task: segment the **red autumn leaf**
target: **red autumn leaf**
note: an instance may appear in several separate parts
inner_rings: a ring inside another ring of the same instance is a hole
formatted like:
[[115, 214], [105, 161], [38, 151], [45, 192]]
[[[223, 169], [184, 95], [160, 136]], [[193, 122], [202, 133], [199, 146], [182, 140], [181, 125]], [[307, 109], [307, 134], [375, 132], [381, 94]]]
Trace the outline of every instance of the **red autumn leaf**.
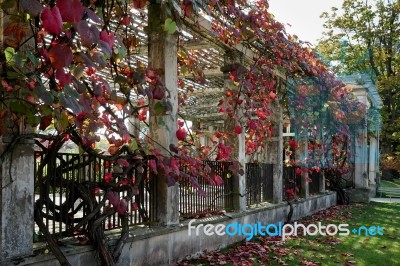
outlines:
[[95, 196], [99, 195], [100, 191], [100, 188], [98, 187], [94, 187], [96, 188], [92, 189], [92, 194]]
[[307, 183], [311, 183], [312, 181], [313, 180], [307, 177], [305, 180]]
[[53, 34], [59, 35], [62, 31], [62, 20], [59, 9], [56, 5], [55, 7], [54, 6], [50, 11], [50, 8], [44, 8], [41, 14], [42, 25], [45, 30], [50, 33]]
[[118, 213], [118, 214], [122, 216], [127, 215], [128, 209], [128, 205], [126, 200], [125, 199], [121, 199], [119, 202], [119, 203], [116, 210]]
[[295, 172], [297, 176], [298, 175], [301, 175], [302, 174], [302, 170], [300, 168], [296, 168]]
[[52, 45], [48, 54], [51, 63], [55, 69], [60, 69], [64, 67], [68, 67], [71, 63], [73, 58], [72, 50], [71, 49], [68, 45], [64, 44], [59, 44], [57, 43]]
[[297, 145], [296, 141], [292, 139], [292, 140], [289, 141], [290, 149], [295, 150], [297, 146]]
[[149, 166], [152, 171], [157, 174], [158, 173], [157, 169], [157, 165], [155, 160], [149, 160]]
[[114, 45], [115, 37], [114, 38], [114, 33], [108, 33], [104, 30], [100, 32], [100, 39], [106, 43], [107, 43], [110, 49], [112, 49]]
[[138, 210], [139, 208], [137, 203], [136, 202], [132, 202], [131, 205], [131, 211], [134, 212]]
[[116, 154], [119, 150], [119, 147], [115, 146], [116, 145], [112, 145], [108, 148], [108, 152], [112, 155]]
[[128, 167], [130, 165], [128, 161], [125, 159], [120, 158], [120, 159], [117, 160], [117, 163], [124, 167]]
[[119, 193], [111, 191], [108, 191], [106, 195], [107, 197], [107, 198], [111, 204], [115, 207], [117, 207], [119, 204], [120, 200]]
[[146, 6], [146, 2], [148, 1], [145, 0], [133, 0], [133, 4], [134, 8], [138, 9], [142, 9]]
[[182, 141], [186, 139], [186, 135], [187, 135], [185, 128], [181, 128], [183, 127], [179, 128], [176, 132], [176, 137], [179, 138], [177, 139]]
[[55, 73], [56, 78], [59, 82], [60, 85], [63, 86], [66, 84], [70, 84], [72, 81], [72, 77], [71, 73], [65, 73], [64, 69], [62, 68], [58, 69], [57, 69]]
[[220, 178], [222, 177], [218, 175], [214, 175], [213, 178], [213, 179], [218, 186], [223, 185], [224, 182], [222, 178]]
[[52, 115], [49, 115], [41, 117], [40, 125], [39, 128], [40, 130], [44, 130], [51, 124], [52, 120]]
[[94, 44], [98, 43], [100, 36], [99, 30], [98, 30], [96, 26], [94, 25], [89, 26], [88, 22], [84, 20], [80, 20], [76, 25], [76, 28], [81, 37], [81, 43], [86, 47], [90, 48]]
[[143, 108], [139, 110], [138, 115], [138, 120], [141, 121], [146, 121], [147, 117], [147, 109], [145, 108]]
[[221, 143], [219, 143], [218, 146], [217, 160], [228, 160], [232, 151], [232, 149], [229, 145], [225, 145]]
[[13, 88], [9, 85], [8, 85], [7, 81], [3, 80], [1, 80], [1, 84], [2, 86], [6, 91], [7, 92], [12, 92], [13, 90]]
[[158, 100], [160, 100], [164, 98], [165, 94], [165, 88], [163, 87], [159, 84], [155, 86], [151, 86], [153, 87], [152, 90], [152, 98]]
[[123, 15], [120, 21], [122, 25], [126, 26], [130, 25], [130, 17], [127, 15]]
[[234, 132], [239, 135], [240, 134], [242, 133], [242, 127], [238, 125], [238, 126], [235, 127]]
[[177, 146], [173, 144], [171, 144], [169, 145], [169, 149], [171, 152], [178, 153], [179, 153], [179, 150]]
[[192, 8], [192, 3], [189, 1], [184, 1], [185, 5], [184, 3], [181, 8], [185, 11], [184, 12], [185, 17], [189, 17], [191, 16]]
[[184, 121], [182, 119], [178, 119], [178, 125], [179, 127], [183, 127], [184, 125]]
[[113, 179], [112, 177], [112, 173], [105, 173], [104, 176], [104, 180], [106, 183], [110, 183]]
[[276, 95], [272, 90], [269, 95], [271, 100], [274, 100], [276, 97]]
[[65, 22], [77, 23], [81, 20], [83, 15], [84, 9], [83, 5], [80, 0], [58, 0], [56, 6], [59, 8], [62, 19]]
[[126, 186], [129, 185], [129, 180], [127, 178], [123, 178], [120, 182], [120, 183], [122, 186]]

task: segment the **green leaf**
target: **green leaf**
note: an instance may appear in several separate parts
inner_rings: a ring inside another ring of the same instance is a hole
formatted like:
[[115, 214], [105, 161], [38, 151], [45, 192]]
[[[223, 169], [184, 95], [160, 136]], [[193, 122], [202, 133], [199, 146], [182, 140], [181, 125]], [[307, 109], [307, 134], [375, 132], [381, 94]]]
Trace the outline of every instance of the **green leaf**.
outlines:
[[17, 101], [11, 101], [9, 105], [10, 110], [13, 112], [17, 113], [24, 114], [26, 110], [26, 106]]
[[47, 90], [41, 85], [39, 85], [39, 86], [35, 88], [34, 92], [38, 98], [39, 98], [47, 105], [51, 105], [54, 101], [54, 97], [51, 93], [51, 92]]
[[164, 28], [165, 32], [166, 30], [168, 34], [172, 34], [175, 33], [175, 32], [177, 28], [176, 22], [171, 19], [172, 18], [167, 18], [165, 21]]
[[28, 57], [33, 64], [35, 68], [39, 65], [40, 62], [39, 61], [37, 57], [30, 51], [28, 51], [27, 54]]
[[16, 52], [15, 52], [14, 48], [10, 47], [7, 47], [4, 51], [6, 59], [7, 64], [11, 66], [15, 66], [19, 68], [23, 68], [26, 61], [26, 60], [20, 53]]
[[115, 81], [115, 83], [123, 84], [128, 83], [128, 79], [122, 76], [118, 75], [118, 77], [117, 75], [114, 81]]
[[133, 152], [137, 150], [138, 149], [138, 145], [136, 139], [134, 138], [132, 138], [130, 143], [129, 146], [130, 151]]
[[15, 64], [15, 58], [16, 54], [14, 48], [10, 47], [7, 47], [4, 51], [4, 52], [6, 59], [7, 64], [12, 66], [13, 65]]
[[41, 119], [41, 117], [31, 112], [27, 112], [26, 116], [27, 122], [30, 125], [35, 127], [40, 123]]
[[59, 129], [62, 131], [66, 129], [69, 126], [68, 117], [65, 113], [61, 113], [61, 115], [59, 121], [58, 121], [60, 126], [63, 128]]
[[40, 112], [42, 116], [45, 116], [50, 115], [54, 112], [53, 111], [48, 104], [44, 105], [41, 105], [40, 108]]
[[21, 74], [14, 71], [7, 71], [7, 78], [12, 79], [22, 79], [24, 76]]
[[65, 85], [64, 87], [65, 93], [76, 100], [80, 98], [80, 96], [78, 92], [69, 85]]
[[165, 110], [165, 109], [162, 103], [161, 102], [157, 102], [154, 106], [154, 113], [157, 117], [159, 115], [164, 114]]
[[71, 109], [74, 114], [77, 114], [81, 112], [82, 111], [82, 107], [79, 104], [76, 99], [68, 95], [62, 94], [61, 93], [59, 100], [60, 98], [60, 103], [65, 107]]
[[118, 50], [118, 56], [121, 60], [125, 58], [127, 55], [127, 50], [125, 46], [121, 46]]

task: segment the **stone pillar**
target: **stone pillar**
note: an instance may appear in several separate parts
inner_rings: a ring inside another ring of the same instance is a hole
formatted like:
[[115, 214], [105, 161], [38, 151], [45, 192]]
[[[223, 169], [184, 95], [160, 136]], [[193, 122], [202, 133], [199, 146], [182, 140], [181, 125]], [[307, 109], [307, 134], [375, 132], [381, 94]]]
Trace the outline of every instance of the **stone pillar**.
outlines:
[[246, 209], [246, 174], [245, 167], [246, 163], [245, 146], [245, 130], [243, 130], [243, 132], [237, 136], [238, 140], [238, 155], [237, 153], [238, 162], [243, 166], [244, 170], [244, 174], [242, 175], [238, 174], [233, 176], [234, 180], [233, 206], [234, 210], [241, 212], [245, 211]]
[[283, 114], [282, 107], [280, 103], [278, 103], [278, 107], [276, 121], [277, 125], [275, 133], [277, 137], [274, 142], [271, 142], [272, 146], [270, 150], [268, 156], [269, 158], [268, 162], [273, 163], [273, 203], [277, 204], [282, 202], [283, 198], [283, 148], [284, 150], [283, 143]]
[[[177, 145], [176, 131], [177, 129], [177, 118], [178, 96], [177, 83], [178, 79], [177, 74], [177, 36], [174, 34], [169, 34], [164, 31], [162, 27], [166, 18], [165, 14], [161, 14], [163, 9], [158, 1], [150, 1], [148, 8], [148, 45], [149, 68], [154, 69], [164, 82], [166, 87], [165, 95], [161, 100], [149, 99], [150, 118], [149, 122], [150, 128], [150, 134], [154, 141], [152, 144], [159, 152], [165, 156], [171, 156], [167, 151], [171, 143]], [[166, 178], [159, 176], [157, 182], [158, 203], [157, 213], [160, 223], [164, 225], [175, 225], [179, 223], [179, 183], [172, 186], [168, 186]], [[154, 105], [162, 106], [163, 111], [155, 113]], [[165, 102], [169, 101], [170, 105]]]
[[[33, 142], [17, 143], [0, 163], [0, 176], [2, 188], [1, 192], [1, 229], [0, 234], [1, 243], [0, 252], [1, 260], [31, 255], [33, 251], [34, 211], [34, 157]], [[0, 139], [0, 154], [2, 154], [9, 143]]]
[[370, 146], [369, 155], [369, 184], [374, 186], [376, 185], [377, 169], [378, 171], [377, 166], [378, 148], [378, 143], [375, 137], [376, 136], [371, 136], [370, 139], [370, 143], [369, 148]]
[[367, 138], [367, 134], [366, 129], [363, 129], [358, 132], [355, 145], [356, 145], [355, 150], [355, 188], [368, 188], [368, 175], [367, 171], [368, 163], [368, 159]]
[[[34, 156], [33, 141], [18, 142], [9, 149], [7, 148], [12, 141], [12, 135], [3, 135], [0, 139], [0, 183], [1, 183], [0, 196], [0, 261], [32, 255], [33, 251], [34, 211]], [[4, 15], [2, 9], [0, 9], [0, 51], [3, 52], [3, 26], [8, 17]], [[32, 128], [25, 128], [22, 123], [19, 126], [19, 133], [25, 133], [32, 132]], [[1, 123], [6, 124], [9, 119], [4, 119]], [[0, 72], [3, 71], [0, 65]], [[28, 41], [27, 45], [32, 43]]]
[[[245, 146], [245, 131], [244, 127], [241, 134], [236, 134], [234, 129], [238, 122], [230, 117], [226, 117], [224, 123], [224, 127], [227, 138], [228, 144], [230, 144], [232, 148], [232, 158], [236, 158], [243, 168], [244, 172], [244, 175], [237, 174], [233, 175], [233, 209], [236, 211], [242, 212], [246, 210], [246, 174], [245, 167], [246, 163]], [[225, 65], [220, 70], [224, 73], [224, 89], [231, 91], [237, 98], [238, 88], [230, 78], [229, 75], [232, 71], [238, 71], [237, 75], [240, 75], [241, 62], [242, 54], [235, 51], [227, 51], [225, 55]], [[242, 105], [236, 105], [235, 115], [238, 119], [243, 116]], [[235, 108], [235, 106], [228, 106], [231, 108]]]

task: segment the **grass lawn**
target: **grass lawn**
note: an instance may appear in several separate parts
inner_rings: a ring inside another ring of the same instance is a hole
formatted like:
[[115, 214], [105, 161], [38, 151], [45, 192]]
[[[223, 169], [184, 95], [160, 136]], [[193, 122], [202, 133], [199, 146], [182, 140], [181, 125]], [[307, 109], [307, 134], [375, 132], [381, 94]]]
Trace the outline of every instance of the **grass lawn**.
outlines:
[[382, 187], [393, 188], [400, 188], [400, 179], [394, 179], [393, 181], [381, 180], [381, 185]]
[[178, 265], [310, 265], [336, 265], [383, 266], [400, 265], [400, 222], [399, 218], [400, 210], [400, 204], [392, 203], [374, 203], [362, 205], [337, 206], [318, 213], [301, 221], [304, 224], [321, 222], [323, 225], [345, 223], [349, 224], [349, 230], [363, 226], [379, 226], [383, 228], [383, 236], [359, 236], [352, 233], [348, 236], [305, 236], [294, 237], [282, 242], [280, 237], [270, 237], [258, 238], [248, 242], [244, 241], [225, 249], [205, 254], [200, 259], [182, 262]]

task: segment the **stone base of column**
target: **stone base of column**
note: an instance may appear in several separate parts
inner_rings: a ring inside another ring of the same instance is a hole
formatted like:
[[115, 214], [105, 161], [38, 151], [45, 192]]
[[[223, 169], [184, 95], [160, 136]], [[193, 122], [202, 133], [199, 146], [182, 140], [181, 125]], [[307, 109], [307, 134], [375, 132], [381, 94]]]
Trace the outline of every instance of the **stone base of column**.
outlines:
[[157, 190], [157, 203], [156, 201], [157, 207], [157, 217], [160, 225], [167, 226], [174, 226], [179, 224], [179, 184], [177, 183], [173, 186], [168, 187], [166, 181], [158, 177]]
[[283, 198], [283, 182], [282, 178], [283, 174], [282, 172], [283, 170], [281, 167], [282, 165], [278, 163], [277, 163], [273, 165], [273, 203], [278, 204], [282, 202]]
[[307, 180], [309, 176], [308, 172], [306, 173], [304, 173], [301, 178], [302, 182], [301, 183], [301, 196], [306, 199], [309, 198], [309, 182], [308, 184]]
[[[0, 260], [16, 258], [30, 255], [33, 253], [34, 209], [34, 155], [33, 144], [17, 144], [10, 153], [6, 155], [4, 160], [0, 165], [0, 178], [2, 187], [1, 192], [1, 210], [0, 214], [1, 218], [0, 245]], [[8, 143], [0, 142], [0, 155], [4, 150]]]
[[348, 193], [350, 200], [351, 203], [367, 203], [370, 201], [370, 197], [371, 189], [369, 188], [357, 188], [353, 189], [346, 190], [347, 194]]
[[233, 180], [233, 193], [232, 197], [233, 201], [233, 211], [239, 212], [243, 212], [246, 211], [246, 190], [245, 175], [242, 176], [238, 174], [232, 176]]

